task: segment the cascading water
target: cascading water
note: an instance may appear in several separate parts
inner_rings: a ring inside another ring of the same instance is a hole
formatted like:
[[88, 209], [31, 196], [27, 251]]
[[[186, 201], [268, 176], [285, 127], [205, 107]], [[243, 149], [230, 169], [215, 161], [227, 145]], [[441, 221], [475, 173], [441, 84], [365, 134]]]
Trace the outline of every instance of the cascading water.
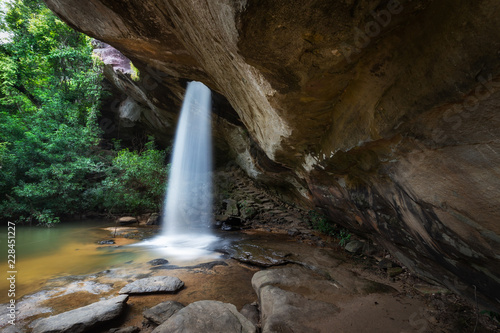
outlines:
[[172, 161], [162, 217], [162, 235], [142, 244], [166, 247], [168, 254], [185, 257], [190, 259], [207, 253], [207, 247], [217, 239], [210, 231], [212, 220], [212, 185], [211, 181], [212, 161], [211, 122], [211, 90], [200, 82], [193, 81], [188, 84], [175, 137]]
[[186, 92], [177, 129], [174, 145], [173, 155], [164, 207], [162, 224], [164, 236], [173, 237], [195, 233], [207, 234], [212, 220], [212, 186], [211, 181], [212, 159], [211, 128], [210, 114], [211, 110], [211, 94], [210, 89], [200, 82], [189, 82]]

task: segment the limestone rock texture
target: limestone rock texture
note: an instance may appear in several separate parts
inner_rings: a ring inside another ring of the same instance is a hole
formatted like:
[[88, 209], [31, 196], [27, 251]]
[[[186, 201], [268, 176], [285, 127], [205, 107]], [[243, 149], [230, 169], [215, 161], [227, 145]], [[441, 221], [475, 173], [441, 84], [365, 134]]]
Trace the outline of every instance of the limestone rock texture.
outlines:
[[284, 199], [321, 211], [334, 221], [382, 244], [405, 265], [415, 272], [473, 299], [476, 289], [481, 306], [500, 311], [500, 66], [500, 2], [493, 0], [470, 1], [462, 0], [336, 0], [277, 0], [273, 1], [253, 0], [122, 0], [45, 0], [50, 8], [71, 26], [117, 49], [140, 70], [140, 81], [134, 82], [119, 71], [108, 75], [120, 77], [125, 100], [130, 97], [121, 109], [129, 121], [136, 121], [165, 136], [173, 132], [186, 82], [193, 80], [202, 81], [214, 91], [214, 138], [219, 151], [240, 165], [252, 177], [280, 191]]

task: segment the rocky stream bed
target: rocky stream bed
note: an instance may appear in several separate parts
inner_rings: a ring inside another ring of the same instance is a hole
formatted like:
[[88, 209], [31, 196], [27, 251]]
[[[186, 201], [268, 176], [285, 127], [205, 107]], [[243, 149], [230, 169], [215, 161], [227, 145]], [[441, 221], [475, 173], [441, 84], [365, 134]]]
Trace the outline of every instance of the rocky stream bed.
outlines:
[[[124, 266], [82, 276], [67, 276], [51, 280], [38, 292], [23, 297], [18, 303], [18, 320], [15, 327], [2, 322], [3, 332], [122, 332], [376, 332], [472, 332], [478, 319], [479, 332], [494, 332], [496, 323], [485, 315], [476, 316], [475, 309], [447, 290], [420, 280], [398, 264], [392, 257], [374, 247], [349, 254], [333, 240], [314, 234], [307, 236], [256, 230], [247, 230], [231, 237], [237, 240], [218, 249], [219, 259], [182, 266], [169, 264], [167, 257], [145, 262], [131, 262]], [[126, 231], [141, 233], [141, 227], [120, 227]], [[108, 244], [110, 252], [119, 246]]]

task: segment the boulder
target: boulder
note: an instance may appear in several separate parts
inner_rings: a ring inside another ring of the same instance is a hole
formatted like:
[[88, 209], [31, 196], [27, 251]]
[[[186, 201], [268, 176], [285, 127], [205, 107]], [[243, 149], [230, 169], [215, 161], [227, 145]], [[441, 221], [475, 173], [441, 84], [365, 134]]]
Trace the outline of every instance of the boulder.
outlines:
[[61, 333], [74, 333], [87, 332], [99, 325], [117, 318], [121, 314], [128, 297], [127, 295], [121, 295], [107, 300], [101, 301], [73, 310], [56, 315], [41, 319], [35, 322], [32, 332], [35, 333], [52, 333], [56, 332]]
[[174, 301], [166, 301], [144, 311], [143, 316], [148, 320], [156, 324], [157, 326], [161, 324], [167, 320], [173, 315], [184, 307], [184, 305], [178, 302]]
[[151, 277], [137, 280], [133, 282], [128, 284], [119, 291], [120, 294], [131, 294], [154, 293], [172, 293], [177, 291], [183, 287], [184, 283], [180, 279], [176, 277], [166, 276], [154, 276], [156, 277]]
[[364, 243], [360, 241], [354, 240], [346, 244], [345, 249], [347, 251], [351, 253], [356, 254], [361, 251], [364, 245]]
[[201, 332], [227, 332], [256, 333], [256, 328], [249, 320], [239, 313], [234, 305], [217, 301], [204, 300], [192, 303], [186, 307], [180, 310], [153, 331], [153, 333], [178, 333]]
[[363, 332], [367, 331], [372, 332], [398, 333], [404, 331], [416, 332], [407, 321], [425, 305], [421, 300], [413, 300], [390, 286], [366, 279], [351, 271], [341, 263], [338, 267], [328, 265], [314, 271], [303, 266], [293, 265], [272, 268], [255, 273], [252, 279], [252, 285], [259, 299], [262, 333], [281, 332]]
[[240, 313], [256, 326], [258, 326], [260, 318], [259, 312], [258, 308], [256, 304], [245, 304], [240, 311]]
[[121, 225], [127, 225], [131, 224], [138, 223], [138, 221], [136, 217], [127, 216], [125, 217], [121, 217], [116, 221]]
[[239, 216], [239, 213], [237, 201], [236, 201], [232, 199], [227, 199], [223, 200], [226, 206], [224, 215], [229, 216]]
[[160, 225], [161, 221], [161, 216], [157, 213], [152, 213], [150, 217], [148, 219], [146, 223], [146, 225]]
[[[259, 298], [261, 317], [262, 333], [277, 332], [328, 332], [335, 322], [335, 315], [340, 311], [336, 305], [316, 300], [314, 295], [325, 292], [338, 296], [343, 294], [346, 290], [337, 290], [325, 279], [304, 268], [292, 266], [281, 268], [271, 269], [258, 272], [252, 277], [252, 285]], [[308, 291], [308, 297], [304, 297], [297, 291], [291, 291], [295, 288]]]
[[335, 315], [339, 312], [339, 308], [333, 304], [309, 299], [297, 293], [287, 291], [275, 286], [270, 285], [262, 287], [260, 291], [259, 296], [262, 312], [262, 333], [281, 332], [329, 332], [329, 328], [335, 325], [336, 320]]

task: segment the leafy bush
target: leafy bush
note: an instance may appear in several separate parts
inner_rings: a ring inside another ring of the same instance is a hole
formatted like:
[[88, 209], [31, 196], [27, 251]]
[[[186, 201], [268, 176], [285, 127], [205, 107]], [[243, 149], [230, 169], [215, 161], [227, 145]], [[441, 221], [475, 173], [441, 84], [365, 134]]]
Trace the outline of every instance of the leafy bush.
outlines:
[[336, 225], [329, 223], [325, 216], [311, 209], [308, 213], [311, 227], [314, 229], [319, 231], [327, 235], [334, 236], [336, 232]]
[[338, 225], [330, 223], [325, 216], [311, 209], [308, 213], [309, 217], [310, 225], [313, 229], [317, 230], [325, 234], [336, 238], [339, 240], [338, 244], [343, 247], [347, 244], [351, 237], [351, 235], [348, 230], [341, 228], [339, 230]]
[[156, 150], [154, 146], [154, 139], [151, 137], [149, 142], [145, 146], [145, 150], [140, 152], [124, 149], [118, 152], [117, 156], [113, 159], [111, 168], [107, 172], [107, 176], [103, 181], [100, 186], [95, 189], [97, 197], [101, 197], [102, 208], [111, 213], [116, 212], [123, 212], [136, 213], [148, 211], [159, 211], [165, 191], [165, 186], [168, 173], [168, 165], [165, 165], [167, 151]]

